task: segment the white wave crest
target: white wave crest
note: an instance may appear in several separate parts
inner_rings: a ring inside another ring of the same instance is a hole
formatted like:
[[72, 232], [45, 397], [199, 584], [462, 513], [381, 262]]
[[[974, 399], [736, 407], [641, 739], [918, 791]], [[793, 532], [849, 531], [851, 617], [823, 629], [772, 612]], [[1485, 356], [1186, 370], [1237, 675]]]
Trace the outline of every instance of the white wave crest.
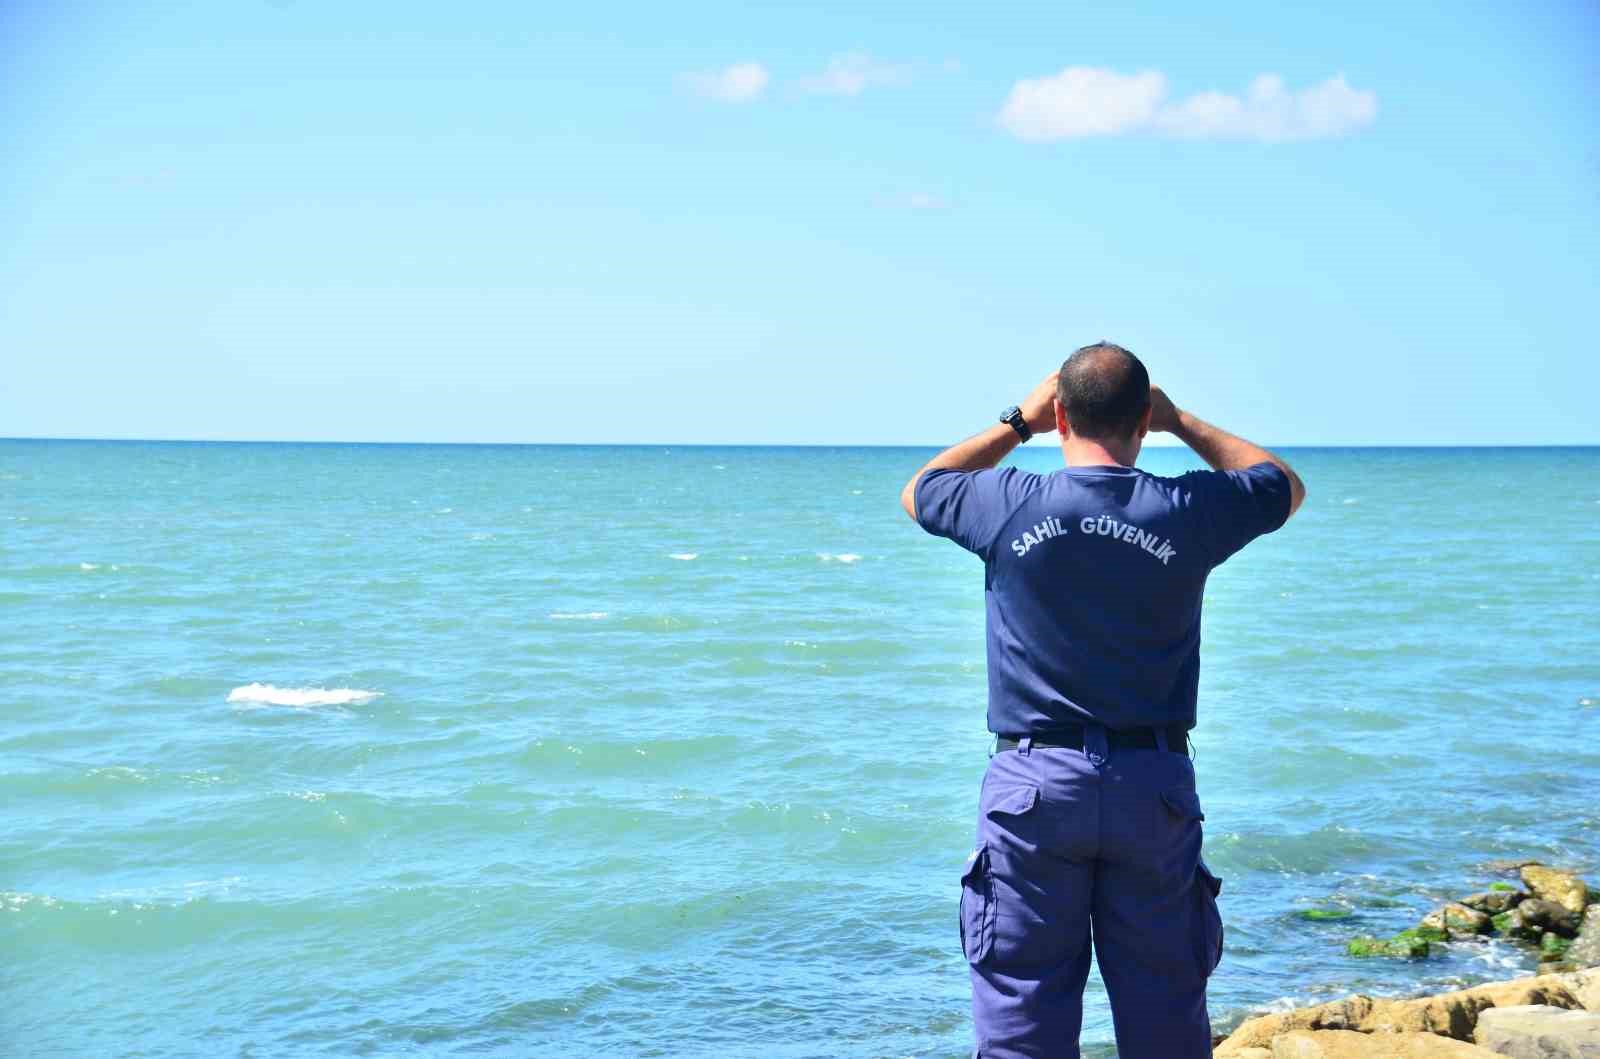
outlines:
[[816, 555], [823, 561], [836, 561], [848, 564], [857, 562], [863, 557], [855, 553], [824, 553], [820, 552]]
[[675, 560], [682, 561], [691, 561], [698, 558], [699, 553], [691, 552], [685, 552], [683, 553], [671, 553], [668, 557]]
[[609, 612], [598, 611], [590, 612], [550, 612], [547, 617], [551, 620], [601, 620], [609, 616]]
[[232, 703], [302, 707], [342, 705], [365, 703], [382, 696], [381, 692], [347, 688], [326, 689], [318, 688], [280, 688], [270, 684], [253, 683], [232, 689], [225, 700]]

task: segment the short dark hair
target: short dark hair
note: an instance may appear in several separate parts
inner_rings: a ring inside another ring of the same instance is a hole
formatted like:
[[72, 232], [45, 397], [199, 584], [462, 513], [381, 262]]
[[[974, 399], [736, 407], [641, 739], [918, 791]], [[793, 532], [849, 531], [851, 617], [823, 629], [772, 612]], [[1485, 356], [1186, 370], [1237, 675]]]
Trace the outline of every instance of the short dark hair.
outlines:
[[1132, 437], [1150, 404], [1150, 386], [1148, 372], [1140, 360], [1128, 350], [1113, 343], [1102, 341], [1078, 349], [1063, 363], [1058, 379], [1057, 394], [1073, 434], [1092, 439]]

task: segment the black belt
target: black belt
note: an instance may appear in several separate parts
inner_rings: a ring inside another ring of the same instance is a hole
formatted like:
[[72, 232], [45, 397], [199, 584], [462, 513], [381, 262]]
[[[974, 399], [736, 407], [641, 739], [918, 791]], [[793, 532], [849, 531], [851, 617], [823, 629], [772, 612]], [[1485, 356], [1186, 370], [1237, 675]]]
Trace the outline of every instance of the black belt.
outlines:
[[[1156, 728], [1145, 727], [1126, 730], [1105, 729], [1108, 747], [1114, 749], [1159, 749]], [[1037, 748], [1060, 748], [1082, 750], [1084, 743], [1084, 726], [1069, 726], [1044, 731], [1032, 736], [1031, 746]], [[1172, 725], [1164, 728], [1168, 751], [1187, 754], [1187, 729], [1181, 725]], [[1021, 737], [999, 735], [996, 742], [996, 752], [1017, 749]]]

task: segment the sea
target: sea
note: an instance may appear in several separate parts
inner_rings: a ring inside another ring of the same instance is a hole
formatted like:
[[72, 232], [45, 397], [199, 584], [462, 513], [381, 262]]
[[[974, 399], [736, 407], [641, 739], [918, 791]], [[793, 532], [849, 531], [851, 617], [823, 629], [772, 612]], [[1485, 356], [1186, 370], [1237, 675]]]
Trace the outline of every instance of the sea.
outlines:
[[[897, 494], [933, 449], [394, 445], [0, 440], [0, 1054], [19, 1057], [420, 1056], [963, 1057], [972, 1049], [969, 986], [958, 935], [957, 900], [987, 754], [981, 562], [907, 520]], [[1348, 940], [1408, 928], [1437, 904], [1510, 877], [1494, 862], [1532, 858], [1600, 877], [1600, 449], [1284, 449], [1310, 489], [1300, 514], [1217, 569], [1207, 582], [1196, 766], [1228, 943], [1209, 996], [1219, 1033], [1249, 1014], [1351, 993], [1410, 994], [1532, 973], [1538, 958], [1501, 942], [1454, 941], [1417, 960], [1351, 958]], [[1085, 1054], [1116, 1054], [1099, 974], [1086, 992]], [[1140, 463], [1157, 474], [1199, 466], [1187, 450], [1154, 449]], [[1059, 450], [1035, 443], [1014, 459], [1040, 471], [1060, 465]]]

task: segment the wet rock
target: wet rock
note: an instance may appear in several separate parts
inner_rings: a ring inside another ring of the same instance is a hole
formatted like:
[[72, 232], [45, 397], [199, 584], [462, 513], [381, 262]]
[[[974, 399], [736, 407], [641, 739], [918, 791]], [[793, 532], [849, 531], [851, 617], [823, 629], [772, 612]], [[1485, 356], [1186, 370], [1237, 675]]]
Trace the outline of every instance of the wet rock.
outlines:
[[1498, 1008], [1482, 1013], [1475, 1031], [1475, 1042], [1494, 1052], [1512, 1059], [1600, 1059], [1600, 1014], [1536, 1005]]
[[1388, 1059], [1492, 1059], [1496, 1053], [1475, 1045], [1428, 1034], [1385, 1034], [1377, 1036], [1342, 1030], [1296, 1031], [1274, 1038], [1270, 1054], [1273, 1059], [1373, 1059], [1376, 1055]]
[[1428, 930], [1436, 930], [1448, 934], [1488, 934], [1493, 929], [1490, 915], [1461, 903], [1451, 902], [1432, 912], [1421, 921], [1421, 927]]
[[1466, 896], [1460, 900], [1461, 904], [1491, 916], [1507, 911], [1528, 896], [1525, 892], [1508, 887], [1504, 889], [1495, 889]]
[[1561, 976], [1548, 976], [1485, 984], [1469, 989], [1409, 1000], [1374, 1002], [1366, 1014], [1354, 1028], [1371, 1033], [1430, 1033], [1470, 1042], [1481, 1012], [1494, 1007], [1529, 1005], [1544, 1005], [1568, 1009], [1582, 1006], [1567, 979]]
[[1349, 909], [1341, 908], [1307, 908], [1298, 910], [1294, 913], [1297, 918], [1314, 922], [1343, 920], [1351, 917], [1352, 913]]
[[1594, 967], [1600, 964], [1600, 903], [1587, 908], [1576, 939], [1565, 957], [1582, 967]]
[[1358, 936], [1347, 943], [1347, 954], [1354, 957], [1420, 958], [1429, 955], [1431, 941], [1442, 941], [1446, 937], [1443, 931], [1425, 927], [1410, 930], [1403, 931], [1388, 939], [1382, 939], [1367, 935]]
[[1489, 861], [1482, 865], [1484, 871], [1496, 873], [1507, 873], [1516, 872], [1527, 866], [1540, 866], [1540, 861], [1528, 859], [1498, 859]]
[[[1566, 960], [1570, 949], [1575, 942], [1570, 939], [1564, 938], [1552, 933], [1546, 933], [1540, 940], [1540, 956], [1542, 961], [1558, 962]], [[1577, 969], [1575, 964], [1572, 968], [1563, 968], [1570, 970]]]
[[1584, 881], [1573, 873], [1538, 865], [1528, 865], [1520, 870], [1522, 881], [1534, 896], [1557, 904], [1575, 915], [1582, 915], [1588, 900], [1587, 886]]
[[1504, 932], [1519, 939], [1537, 942], [1548, 932], [1567, 938], [1575, 937], [1580, 923], [1580, 917], [1559, 904], [1535, 897], [1523, 901], [1501, 917], [1495, 917], [1496, 926], [1503, 926]]

